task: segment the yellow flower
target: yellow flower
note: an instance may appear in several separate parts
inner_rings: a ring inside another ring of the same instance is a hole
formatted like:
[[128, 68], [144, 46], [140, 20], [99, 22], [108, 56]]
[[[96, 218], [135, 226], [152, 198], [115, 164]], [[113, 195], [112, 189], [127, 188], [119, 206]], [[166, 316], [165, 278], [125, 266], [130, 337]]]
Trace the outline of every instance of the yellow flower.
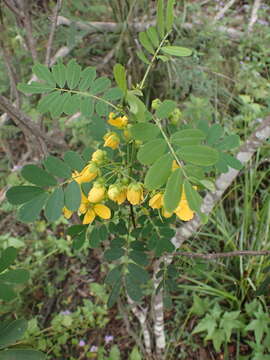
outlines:
[[72, 177], [78, 184], [80, 184], [92, 181], [98, 174], [98, 169], [95, 163], [94, 162], [90, 162], [87, 166], [85, 166], [83, 170], [80, 173], [76, 171], [73, 172]]
[[126, 116], [120, 117], [115, 117], [115, 115], [112, 111], [109, 115], [108, 123], [111, 125], [120, 129], [122, 129], [126, 127], [128, 122], [128, 118]]
[[98, 164], [99, 164], [103, 163], [106, 158], [107, 154], [106, 151], [104, 151], [99, 149], [95, 151], [92, 155], [92, 161]]
[[175, 209], [175, 214], [176, 214], [178, 218], [184, 221], [188, 221], [192, 219], [193, 219], [195, 213], [190, 208], [188, 204], [187, 200], [181, 200], [176, 210]]
[[103, 219], [109, 219], [111, 216], [111, 210], [106, 206], [102, 204], [95, 204], [95, 205], [90, 202], [84, 194], [82, 194], [82, 198], [81, 205], [79, 209], [79, 213], [84, 214], [83, 224], [91, 224], [94, 220], [97, 215]]
[[70, 219], [71, 215], [72, 217], [73, 212], [68, 209], [69, 208], [63, 207], [62, 211], [63, 209], [63, 214], [66, 219]]
[[91, 190], [89, 191], [88, 196], [88, 200], [93, 203], [97, 203], [103, 200], [105, 196], [106, 190], [105, 186], [103, 184], [96, 182], [95, 182]]
[[143, 189], [141, 185], [137, 183], [132, 183], [128, 186], [127, 193], [127, 199], [132, 205], [136, 205], [141, 203], [143, 199]]
[[114, 184], [109, 186], [108, 195], [109, 199], [118, 203], [118, 205], [122, 204], [126, 199], [127, 195], [127, 190], [126, 186], [122, 186], [119, 184]]
[[109, 147], [113, 149], [113, 150], [117, 148], [119, 146], [120, 140], [117, 134], [113, 132], [109, 132], [103, 137], [104, 141], [105, 141], [103, 146], [105, 147]]
[[163, 194], [159, 192], [160, 193], [155, 194], [149, 201], [149, 206], [154, 209], [160, 209], [162, 207], [163, 203]]

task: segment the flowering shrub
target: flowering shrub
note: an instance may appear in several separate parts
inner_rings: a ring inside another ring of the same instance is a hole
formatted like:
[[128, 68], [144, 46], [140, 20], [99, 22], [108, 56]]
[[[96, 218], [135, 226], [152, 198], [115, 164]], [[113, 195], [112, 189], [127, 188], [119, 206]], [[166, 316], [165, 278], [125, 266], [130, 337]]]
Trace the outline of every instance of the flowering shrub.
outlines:
[[[24, 222], [34, 222], [43, 210], [48, 222], [55, 222], [62, 214], [73, 223], [79, 214], [81, 223], [70, 227], [67, 232], [73, 239], [74, 248], [79, 250], [87, 239], [92, 247], [101, 247], [103, 241], [109, 239], [110, 243], [104, 250], [104, 258], [108, 261], [116, 261], [116, 265], [107, 276], [106, 281], [113, 288], [108, 302], [110, 307], [114, 304], [124, 286], [130, 298], [139, 302], [143, 295], [143, 285], [150, 279], [146, 268], [152, 258], [174, 251], [174, 246], [170, 240], [174, 236], [176, 217], [182, 221], [190, 221], [197, 213], [205, 223], [208, 219], [201, 211], [202, 199], [200, 193], [205, 189], [214, 190], [213, 179], [218, 172], [226, 172], [229, 167], [239, 168], [242, 164], [226, 152], [239, 145], [239, 138], [235, 135], [223, 136], [223, 129], [218, 125], [209, 126], [205, 121], [185, 122], [175, 101], [155, 99], [149, 109], [143, 99], [143, 93], [149, 73], [156, 61], [167, 62], [173, 57], [192, 56], [192, 50], [170, 44], [170, 36], [173, 24], [173, 1], [168, 1], [165, 17], [163, 10], [163, 1], [159, 1], [157, 24], [140, 33], [139, 39], [144, 51], [138, 53], [139, 58], [147, 65], [144, 77], [140, 83], [129, 87], [125, 66], [116, 63], [113, 73], [117, 87], [110, 87], [111, 81], [104, 77], [96, 78], [96, 70], [92, 66], [82, 70], [80, 65], [73, 59], [66, 65], [60, 62], [50, 68], [40, 64], [34, 65], [33, 70], [39, 81], [28, 84], [19, 84], [19, 91], [31, 94], [43, 94], [38, 104], [38, 110], [42, 113], [50, 112], [52, 117], [56, 118], [63, 114], [72, 115], [78, 110], [97, 127], [106, 122], [107, 131], [103, 137], [104, 142], [97, 147], [91, 154], [84, 152], [83, 156], [73, 151], [67, 151], [62, 158], [50, 155], [44, 159], [41, 166], [32, 164], [24, 166], [20, 175], [27, 181], [26, 185], [13, 187], [6, 193], [10, 203], [19, 205], [19, 219]], [[165, 280], [162, 284], [167, 292], [169, 286]]]

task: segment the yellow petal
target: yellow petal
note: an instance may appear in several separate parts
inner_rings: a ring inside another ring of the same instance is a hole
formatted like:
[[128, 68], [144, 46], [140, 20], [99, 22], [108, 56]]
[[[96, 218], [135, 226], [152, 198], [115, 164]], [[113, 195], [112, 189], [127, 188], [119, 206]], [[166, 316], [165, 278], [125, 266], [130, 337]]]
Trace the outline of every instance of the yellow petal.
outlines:
[[106, 190], [104, 186], [97, 187], [95, 186], [89, 191], [88, 198], [89, 202], [96, 203], [97, 203], [103, 200], [105, 195], [105, 192]]
[[110, 208], [109, 208], [106, 206], [102, 204], [97, 204], [95, 205], [94, 206], [94, 210], [96, 214], [100, 217], [104, 219], [110, 219], [111, 217], [111, 212]]
[[90, 224], [94, 221], [95, 217], [95, 213], [93, 209], [88, 209], [85, 215], [83, 220], [83, 224]]
[[178, 218], [184, 221], [189, 221], [193, 219], [195, 213], [190, 208], [188, 204], [187, 200], [181, 200], [180, 204], [179, 205], [175, 211], [176, 214]]
[[162, 206], [163, 200], [162, 202], [163, 198], [163, 197], [162, 193], [158, 193], [152, 197], [149, 201], [149, 206], [154, 209], [160, 209]]
[[124, 203], [127, 197], [127, 191], [125, 188], [124, 191], [123, 189], [117, 197], [116, 196], [116, 201], [118, 204], [119, 205], [123, 203], [123, 201]]

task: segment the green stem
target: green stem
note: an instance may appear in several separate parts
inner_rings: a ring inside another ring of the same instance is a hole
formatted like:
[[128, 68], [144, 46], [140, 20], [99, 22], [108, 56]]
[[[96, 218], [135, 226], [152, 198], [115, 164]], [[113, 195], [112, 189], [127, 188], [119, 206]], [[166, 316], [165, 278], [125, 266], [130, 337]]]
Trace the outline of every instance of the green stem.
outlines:
[[163, 45], [170, 33], [169, 31], [162, 40], [154, 54], [150, 62], [150, 63], [147, 68], [143, 78], [140, 84], [139, 89], [142, 90], [145, 84], [145, 82], [154, 63], [157, 57], [159, 52]]
[[118, 111], [119, 110], [117, 106], [116, 106], [110, 102], [102, 98], [86, 92], [82, 92], [80, 91], [67, 89], [59, 88], [55, 88], [55, 90], [63, 92], [67, 92], [75, 94], [77, 94], [88, 97], [94, 98], [96, 100], [101, 101], [112, 107], [116, 110]]

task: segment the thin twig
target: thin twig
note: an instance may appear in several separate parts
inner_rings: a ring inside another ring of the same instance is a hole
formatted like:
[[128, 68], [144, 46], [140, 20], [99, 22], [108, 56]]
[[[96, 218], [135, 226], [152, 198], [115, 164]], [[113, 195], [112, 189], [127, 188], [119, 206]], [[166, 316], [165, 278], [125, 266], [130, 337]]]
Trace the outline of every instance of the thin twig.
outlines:
[[35, 40], [33, 36], [32, 29], [32, 23], [30, 14], [29, 9], [29, 3], [24, 0], [21, 0], [21, 4], [23, 13], [23, 17], [21, 19], [24, 25], [26, 31], [26, 35], [28, 47], [31, 53], [33, 61], [36, 62], [38, 58], [37, 53], [36, 47]]
[[130, 321], [129, 320], [128, 315], [125, 310], [120, 298], [117, 300], [118, 310], [123, 319], [124, 322], [128, 333], [134, 340], [140, 349], [141, 353], [145, 353], [145, 350], [143, 345], [139, 337], [136, 333], [131, 327]]
[[49, 66], [50, 62], [51, 54], [53, 39], [54, 37], [57, 24], [57, 20], [62, 4], [62, 0], [57, 0], [57, 4], [55, 6], [53, 13], [51, 28], [51, 29], [48, 41], [46, 54], [45, 59], [45, 65], [48, 66]]
[[258, 16], [258, 11], [260, 7], [261, 3], [261, 0], [255, 0], [254, 3], [252, 10], [250, 21], [248, 27], [248, 33], [251, 33], [254, 25], [256, 23]]
[[237, 0], [230, 0], [216, 15], [214, 18], [213, 23], [215, 23], [223, 17], [224, 15], [235, 2]]
[[201, 253], [185, 252], [175, 252], [174, 255], [185, 256], [185, 257], [196, 258], [200, 258], [208, 260], [220, 258], [230, 257], [241, 256], [261, 256], [270, 255], [270, 251], [266, 250], [262, 251], [251, 251], [247, 250], [245, 251], [235, 251], [223, 253], [211, 253], [205, 254]]

